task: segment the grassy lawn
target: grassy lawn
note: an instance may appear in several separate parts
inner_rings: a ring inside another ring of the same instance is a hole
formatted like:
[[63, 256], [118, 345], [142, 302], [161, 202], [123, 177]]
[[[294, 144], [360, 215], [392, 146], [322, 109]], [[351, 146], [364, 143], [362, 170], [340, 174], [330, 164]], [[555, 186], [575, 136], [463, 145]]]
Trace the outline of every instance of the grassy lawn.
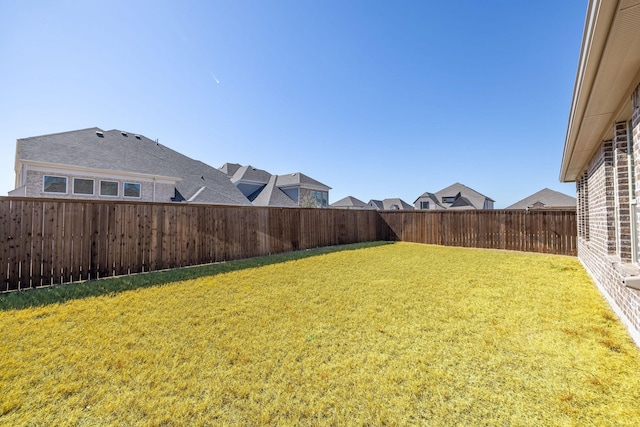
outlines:
[[[298, 259], [290, 254], [285, 262], [273, 263], [264, 258], [200, 270], [94, 282], [103, 293], [74, 298], [64, 295], [41, 306], [13, 309], [19, 296], [5, 298], [0, 316], [0, 425], [435, 425], [595, 425], [640, 425], [640, 353], [576, 259], [567, 257], [398, 243], [341, 251], [310, 252]], [[25, 292], [32, 303], [52, 291]], [[180, 277], [179, 281], [160, 283], [172, 277]]]

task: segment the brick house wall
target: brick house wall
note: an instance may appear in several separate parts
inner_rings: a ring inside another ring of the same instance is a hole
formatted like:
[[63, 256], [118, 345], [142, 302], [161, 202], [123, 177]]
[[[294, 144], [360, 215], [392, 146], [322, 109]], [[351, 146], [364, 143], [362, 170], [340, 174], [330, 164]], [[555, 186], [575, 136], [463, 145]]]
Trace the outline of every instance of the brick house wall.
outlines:
[[[583, 173], [576, 181], [578, 220], [578, 257], [611, 305], [627, 326], [635, 340], [640, 343], [640, 291], [630, 284], [640, 276], [640, 267], [634, 257], [636, 243], [634, 234], [640, 229], [640, 220], [635, 203], [640, 197], [640, 148], [640, 86], [632, 95], [633, 115], [630, 125], [627, 121], [615, 123], [611, 131], [612, 139], [602, 142]], [[629, 165], [629, 141], [633, 149], [633, 165]], [[635, 199], [631, 197], [632, 189]], [[632, 228], [632, 220], [636, 226]]]

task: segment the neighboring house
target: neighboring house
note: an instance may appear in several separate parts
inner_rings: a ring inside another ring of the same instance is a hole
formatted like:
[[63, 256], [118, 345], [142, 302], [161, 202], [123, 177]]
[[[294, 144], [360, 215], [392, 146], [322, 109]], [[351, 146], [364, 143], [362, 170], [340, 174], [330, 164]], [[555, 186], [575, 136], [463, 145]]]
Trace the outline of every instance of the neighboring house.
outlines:
[[297, 172], [289, 174], [277, 176], [276, 185], [282, 191], [301, 207], [311, 207], [328, 208], [329, 204], [329, 191], [331, 188], [320, 182], [313, 179], [302, 173]]
[[437, 196], [433, 193], [425, 192], [419, 198], [414, 201], [414, 205], [415, 209], [426, 210], [442, 210], [447, 209], [440, 202]]
[[439, 210], [443, 209], [460, 210], [485, 209], [493, 209], [495, 201], [460, 183], [456, 183], [435, 193], [425, 192], [413, 202], [416, 209], [427, 210]]
[[637, 205], [640, 198], [640, 1], [589, 0], [588, 8], [567, 130], [559, 179], [564, 182], [575, 182], [577, 191], [577, 235], [578, 257], [619, 316], [627, 325], [636, 342], [640, 345], [640, 270], [639, 266], [640, 218]]
[[348, 196], [335, 202], [329, 205], [331, 208], [348, 209], [365, 209], [366, 203], [352, 196]]
[[399, 198], [390, 198], [382, 200], [370, 200], [364, 208], [370, 210], [414, 210], [413, 206], [412, 206]]
[[98, 128], [85, 129], [21, 139], [17, 139], [15, 164], [16, 188], [8, 194], [14, 196], [109, 200], [133, 200], [163, 202], [185, 202], [232, 205], [250, 205], [249, 201], [230, 181], [224, 173], [199, 161], [183, 155], [142, 135], [116, 130], [104, 131]]
[[546, 188], [541, 190], [509, 206], [505, 209], [543, 209], [576, 208], [576, 200], [575, 198], [559, 192]]
[[[301, 207], [317, 207], [324, 208], [328, 207], [330, 187], [299, 172], [282, 175], [273, 175], [266, 171], [252, 166], [243, 166], [236, 163], [226, 163], [218, 169], [227, 175], [232, 183], [256, 206]], [[283, 199], [282, 195], [288, 197], [289, 201]]]

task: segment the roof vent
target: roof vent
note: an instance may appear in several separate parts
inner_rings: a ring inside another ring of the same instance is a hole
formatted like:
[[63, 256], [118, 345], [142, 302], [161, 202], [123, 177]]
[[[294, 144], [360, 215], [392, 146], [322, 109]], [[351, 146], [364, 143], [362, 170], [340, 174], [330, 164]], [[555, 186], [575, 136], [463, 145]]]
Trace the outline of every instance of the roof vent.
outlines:
[[101, 138], [105, 137], [104, 136], [103, 132], [101, 131], [96, 131], [96, 135]]
[[137, 139], [141, 139], [141, 136], [139, 135], [135, 135], [136, 140]]
[[122, 133], [121, 131], [122, 136], [127, 137], [128, 137], [128, 136], [127, 132], [122, 131]]

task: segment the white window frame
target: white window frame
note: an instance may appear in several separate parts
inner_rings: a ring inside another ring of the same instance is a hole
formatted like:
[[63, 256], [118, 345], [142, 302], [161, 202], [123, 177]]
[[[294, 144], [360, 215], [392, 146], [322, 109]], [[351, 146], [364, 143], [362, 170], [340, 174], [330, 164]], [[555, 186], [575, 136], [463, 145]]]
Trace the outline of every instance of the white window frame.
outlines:
[[[119, 196], [120, 183], [118, 181], [108, 180], [100, 180], [100, 186], [99, 193], [100, 197], [116, 198], [120, 197]], [[114, 195], [107, 195], [102, 193], [102, 183], [105, 182], [112, 183], [116, 183], [116, 189], [118, 194]]]
[[[95, 196], [95, 179], [88, 178], [74, 177], [72, 180], [72, 194], [80, 196]], [[75, 190], [75, 182], [76, 180], [80, 180], [91, 181], [93, 185], [92, 186], [92, 193], [76, 193]]]
[[[43, 193], [48, 194], [68, 194], [68, 177], [64, 176], [52, 175], [45, 175], [47, 174], [43, 175], [43, 185], [42, 189]], [[46, 186], [45, 182], [47, 177], [54, 178], [60, 178], [64, 179], [65, 185], [65, 191], [63, 192], [56, 192], [46, 191]]]
[[[139, 199], [141, 198], [142, 186], [140, 183], [128, 182], [123, 182], [123, 193], [122, 193], [124, 198]], [[126, 186], [129, 185], [133, 185], [138, 187], [138, 196], [130, 196], [126, 195]]]

